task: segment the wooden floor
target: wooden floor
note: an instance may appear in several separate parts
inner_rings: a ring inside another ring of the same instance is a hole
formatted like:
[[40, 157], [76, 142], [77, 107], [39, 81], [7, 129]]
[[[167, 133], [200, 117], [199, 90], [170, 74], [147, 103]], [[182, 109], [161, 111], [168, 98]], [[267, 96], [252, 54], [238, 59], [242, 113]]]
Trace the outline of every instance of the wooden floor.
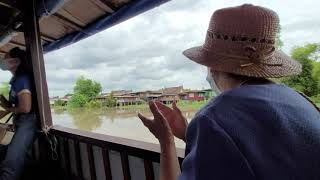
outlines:
[[55, 162], [38, 161], [34, 161], [27, 164], [25, 170], [22, 175], [21, 180], [60, 180], [77, 179], [75, 178], [68, 178], [65, 173], [61, 170], [59, 170], [59, 168], [56, 164]]

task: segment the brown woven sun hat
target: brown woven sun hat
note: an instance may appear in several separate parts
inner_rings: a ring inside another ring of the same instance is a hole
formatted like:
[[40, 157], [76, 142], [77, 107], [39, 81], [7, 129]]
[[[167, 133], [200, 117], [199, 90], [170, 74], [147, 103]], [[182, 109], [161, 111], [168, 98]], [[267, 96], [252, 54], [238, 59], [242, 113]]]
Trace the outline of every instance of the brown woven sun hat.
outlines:
[[279, 16], [273, 11], [266, 8], [247, 4], [235, 7], [221, 9], [214, 12], [210, 22], [205, 41], [204, 46], [194, 47], [183, 52], [183, 54], [194, 62], [210, 67], [214, 70], [252, 77], [262, 77], [269, 78], [296, 75], [302, 71], [302, 66], [297, 62], [281, 51], [275, 49], [275, 43], [276, 37], [279, 27]]

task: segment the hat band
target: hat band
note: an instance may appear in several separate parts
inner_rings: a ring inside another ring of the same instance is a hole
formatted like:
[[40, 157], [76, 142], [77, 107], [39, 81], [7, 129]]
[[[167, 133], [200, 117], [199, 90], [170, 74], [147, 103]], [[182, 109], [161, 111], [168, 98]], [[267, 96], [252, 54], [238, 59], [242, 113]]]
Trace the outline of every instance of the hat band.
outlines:
[[267, 49], [262, 49], [264, 50], [257, 51], [255, 47], [249, 45], [244, 47], [244, 54], [242, 55], [237, 55], [229, 53], [223, 52], [213, 51], [203, 47], [206, 51], [214, 53], [214, 54], [236, 60], [240, 60], [240, 67], [246, 67], [251, 66], [256, 64], [260, 65], [271, 66], [280, 66], [284, 65], [282, 63], [278, 63], [274, 64], [275, 63], [270, 63], [266, 62], [266, 60], [274, 55], [275, 48], [273, 46], [271, 50]]

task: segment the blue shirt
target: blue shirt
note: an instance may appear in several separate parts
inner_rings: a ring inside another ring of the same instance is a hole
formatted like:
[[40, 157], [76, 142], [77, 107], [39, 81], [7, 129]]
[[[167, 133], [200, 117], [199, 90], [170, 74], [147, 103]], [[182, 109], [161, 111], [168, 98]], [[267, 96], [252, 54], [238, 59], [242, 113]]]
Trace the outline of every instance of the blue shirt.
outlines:
[[18, 94], [24, 90], [28, 90], [31, 94], [33, 92], [33, 88], [32, 87], [30, 78], [26, 75], [21, 75], [17, 77], [13, 77], [11, 81], [10, 80], [11, 88], [9, 94], [9, 102], [15, 107], [17, 107], [19, 105], [19, 101]]
[[267, 85], [247, 85], [225, 92], [212, 101], [197, 113], [195, 117], [190, 123], [187, 130], [186, 141], [186, 155], [182, 165], [182, 173], [178, 180], [251, 180], [255, 179], [262, 180], [320, 180], [320, 114], [310, 102], [293, 90], [283, 85], [271, 84]]

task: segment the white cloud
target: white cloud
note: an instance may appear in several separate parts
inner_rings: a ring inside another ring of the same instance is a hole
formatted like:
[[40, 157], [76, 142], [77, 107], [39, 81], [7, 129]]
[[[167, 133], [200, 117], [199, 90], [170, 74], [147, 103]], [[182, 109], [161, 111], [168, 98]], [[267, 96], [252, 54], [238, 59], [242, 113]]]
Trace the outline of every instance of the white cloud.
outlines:
[[[289, 53], [291, 48], [294, 46], [312, 42], [319, 42], [320, 32], [320, 22], [318, 9], [320, 2], [315, 0], [304, 0], [303, 2], [296, 0], [289, 1], [267, 0], [254, 0], [248, 1], [236, 0], [232, 1], [214, 0], [174, 0], [166, 4], [107, 30], [99, 33], [78, 43], [54, 52], [45, 55], [47, 75], [50, 95], [61, 95], [72, 91], [76, 78], [82, 75], [100, 82], [103, 86], [104, 91], [108, 91], [118, 89], [130, 89], [134, 90], [151, 89], [156, 89], [164, 87], [183, 85], [187, 88], [196, 88], [200, 89], [209, 87], [205, 80], [206, 74], [206, 68], [189, 61], [182, 55], [182, 51], [192, 46], [201, 45], [204, 40], [204, 38], [212, 12], [220, 8], [248, 3], [265, 6], [278, 12], [281, 21], [282, 31], [281, 37], [284, 43], [284, 51]], [[0, 72], [0, 82], [8, 80], [11, 74]]]

